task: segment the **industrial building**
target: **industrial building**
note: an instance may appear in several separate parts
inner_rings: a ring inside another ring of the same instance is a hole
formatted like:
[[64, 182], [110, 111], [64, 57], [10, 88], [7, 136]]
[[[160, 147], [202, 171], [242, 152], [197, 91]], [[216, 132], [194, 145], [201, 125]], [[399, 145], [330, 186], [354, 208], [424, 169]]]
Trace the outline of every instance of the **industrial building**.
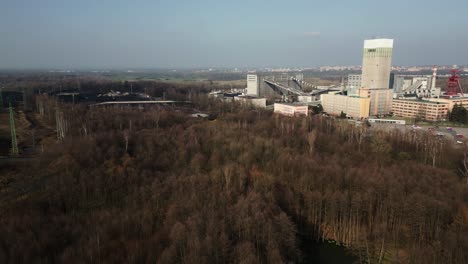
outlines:
[[392, 106], [393, 92], [391, 89], [359, 89], [359, 97], [366, 97], [370, 99], [369, 116], [376, 116], [389, 114], [392, 110]]
[[430, 121], [441, 121], [447, 119], [448, 115], [448, 112], [452, 110], [455, 104], [468, 108], [468, 97], [456, 97], [452, 98], [429, 98], [421, 100], [422, 99], [394, 99], [392, 105], [392, 111], [395, 116], [410, 118], [416, 118], [416, 117]]
[[285, 104], [283, 103], [275, 103], [274, 106], [274, 113], [276, 113], [288, 116], [294, 116], [303, 115], [308, 116], [308, 106], [306, 105]]
[[418, 118], [430, 121], [442, 121], [446, 119], [448, 115], [448, 111], [450, 110], [448, 102], [440, 102], [424, 100], [398, 99], [394, 99], [392, 104], [392, 110], [394, 115], [396, 116], [408, 118]]
[[349, 74], [348, 77], [346, 89], [347, 93], [347, 95], [354, 96], [358, 96], [358, 92], [361, 87], [362, 75], [360, 74]]
[[373, 39], [364, 41], [362, 75], [348, 75], [347, 95], [334, 94], [322, 95], [322, 105], [325, 112], [333, 114], [339, 114], [342, 112], [353, 118], [360, 118], [372, 116], [386, 115], [391, 112], [393, 92], [390, 88], [390, 76], [393, 47], [393, 39]]
[[438, 98], [416, 99], [393, 99], [392, 106], [393, 115], [408, 118], [419, 118], [424, 119], [430, 121], [442, 121], [448, 118], [448, 112], [452, 110], [455, 104], [468, 108], [468, 97], [457, 97], [453, 98]]
[[[423, 75], [397, 75], [396, 74], [394, 83], [392, 88], [393, 88], [395, 93], [406, 93], [411, 92], [415, 89], [427, 89], [432, 87], [432, 80], [431, 76]], [[411, 87], [415, 87], [412, 90]]]
[[246, 95], [260, 97], [273, 98], [277, 98], [281, 96], [294, 95], [307, 95], [302, 92], [302, 86], [306, 84], [303, 80], [303, 73], [296, 74], [288, 73], [269, 73], [263, 74], [258, 73], [254, 74], [247, 74], [247, 84]]
[[463, 107], [468, 109], [468, 97], [462, 96], [464, 97], [460, 97], [442, 98], [430, 98], [426, 100], [433, 102], [446, 103], [447, 103], [449, 111], [453, 111], [452, 110], [455, 104], [463, 106]]
[[321, 100], [322, 106], [325, 112], [329, 114], [335, 115], [339, 115], [343, 112], [349, 117], [360, 119], [363, 118], [368, 118], [369, 116], [370, 98], [366, 97], [350, 96], [335, 94], [330, 93], [321, 95]]
[[347, 84], [348, 88], [359, 88], [361, 87], [362, 79], [362, 75], [360, 74], [349, 74], [348, 76], [348, 80]]
[[234, 100], [237, 101], [241, 102], [242, 104], [249, 105], [249, 104], [256, 107], [262, 108], [266, 108], [266, 98], [261, 98], [252, 96], [244, 95], [242, 96], [238, 96], [234, 97]]
[[396, 99], [393, 100], [392, 106], [394, 115], [404, 117], [425, 119], [431, 121], [436, 121], [445, 120], [448, 116], [449, 111], [452, 111], [455, 104], [468, 108], [468, 97], [465, 96], [459, 81], [458, 71], [453, 70], [452, 74], [447, 83], [447, 90], [445, 94], [441, 94], [441, 89], [435, 87], [437, 72], [437, 68], [434, 67], [432, 76], [397, 76], [394, 88], [399, 91], [396, 95]]
[[365, 89], [389, 89], [391, 67], [393, 47], [393, 39], [374, 39], [370, 40], [365, 40], [363, 53], [362, 76], [361, 87]]
[[362, 75], [361, 88], [358, 94], [362, 97], [368, 96], [371, 99], [370, 104], [370, 111], [369, 115], [374, 116], [390, 114], [392, 105], [391, 101], [393, 97], [393, 92], [390, 88], [390, 77], [393, 47], [393, 39], [373, 39], [371, 40], [365, 40], [364, 45], [363, 56]]
[[441, 96], [441, 88], [436, 88], [437, 68], [433, 67], [433, 76], [427, 75], [396, 75], [394, 80], [393, 87], [395, 98], [432, 98]]

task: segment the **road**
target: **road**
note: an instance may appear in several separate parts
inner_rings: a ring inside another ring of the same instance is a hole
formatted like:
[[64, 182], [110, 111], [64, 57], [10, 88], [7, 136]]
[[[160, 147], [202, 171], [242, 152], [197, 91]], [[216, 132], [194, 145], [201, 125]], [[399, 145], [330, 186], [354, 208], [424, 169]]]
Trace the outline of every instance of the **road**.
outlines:
[[[432, 128], [434, 132], [454, 140], [454, 142], [461, 141], [465, 141], [468, 136], [468, 128], [460, 128], [456, 127], [456, 128], [447, 129], [447, 127], [422, 126], [405, 125], [395, 124], [371, 124], [371, 128], [376, 129], [380, 129], [385, 130], [398, 129], [406, 132], [414, 130], [419, 130], [429, 132]], [[457, 135], [462, 135], [462, 138], [457, 137]]]

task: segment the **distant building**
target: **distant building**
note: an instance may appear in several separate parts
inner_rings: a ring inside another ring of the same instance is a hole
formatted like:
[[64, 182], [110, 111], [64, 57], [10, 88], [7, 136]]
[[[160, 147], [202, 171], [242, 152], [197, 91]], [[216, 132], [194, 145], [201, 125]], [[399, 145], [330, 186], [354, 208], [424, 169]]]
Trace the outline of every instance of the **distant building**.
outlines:
[[246, 94], [249, 95], [255, 96], [259, 96], [260, 91], [259, 86], [259, 79], [257, 74], [248, 74], [247, 77], [247, 89]]
[[393, 47], [393, 39], [373, 39], [364, 41], [362, 75], [361, 88], [359, 91], [359, 97], [370, 97], [370, 116], [384, 115], [391, 113], [393, 92], [390, 88], [390, 78]]
[[394, 124], [405, 125], [406, 123], [406, 121], [405, 120], [389, 119], [371, 119], [373, 118], [369, 119], [368, 120], [369, 123], [384, 124]]
[[424, 100], [416, 100], [398, 99], [394, 99], [392, 103], [392, 110], [394, 115], [396, 116], [408, 118], [419, 118], [430, 121], [441, 121], [446, 119], [448, 114], [449, 108], [449, 102], [436, 102]]
[[422, 100], [412, 99], [405, 99], [401, 98], [397, 99], [393, 99], [392, 106], [392, 110], [394, 115], [396, 116], [412, 118], [419, 118], [424, 119], [430, 121], [442, 121], [446, 119], [449, 113], [453, 108], [456, 104], [468, 108], [468, 97], [454, 97], [452, 98], [427, 98]]
[[348, 76], [347, 89], [347, 94], [350, 96], [358, 96], [358, 92], [361, 86], [362, 76], [363, 75], [357, 74], [351, 74], [349, 75]]
[[251, 96], [271, 98], [278, 97], [288, 93], [288, 89], [281, 89], [283, 88], [287, 88], [291, 91], [301, 91], [302, 89], [300, 82], [303, 81], [303, 74], [301, 73], [296, 74], [292, 73], [266, 73], [260, 74], [247, 74], [247, 85], [246, 94]]
[[308, 114], [308, 106], [289, 104], [275, 103], [274, 106], [274, 113], [276, 113], [289, 116], [294, 116], [303, 115], [307, 116]]
[[366, 97], [370, 98], [370, 104], [369, 111], [370, 109], [369, 115], [372, 116], [384, 115], [388, 114], [392, 111], [392, 107], [393, 91], [390, 89], [361, 89], [359, 95], [361, 97]]
[[321, 102], [324, 112], [334, 115], [340, 115], [343, 111], [347, 116], [358, 119], [370, 117], [369, 116], [370, 98], [366, 97], [356, 97], [348, 96], [337, 94], [330, 93], [328, 94], [321, 94]]
[[316, 98], [316, 96], [310, 95], [302, 95], [304, 96], [299, 96], [297, 97], [297, 101], [303, 103], [309, 103], [317, 101]]
[[233, 98], [235, 99], [233, 100], [238, 101], [244, 104], [250, 104], [256, 107], [265, 108], [266, 108], [266, 98], [262, 98], [251, 96], [237, 96]]
[[352, 74], [348, 76], [348, 83], [346, 89], [346, 95], [335, 94], [321, 95], [322, 106], [327, 113], [338, 115], [344, 113], [353, 118], [366, 118], [370, 116], [377, 116], [389, 114], [391, 112], [392, 104], [393, 92], [390, 88], [390, 83], [393, 83], [394, 76], [391, 76], [391, 67], [393, 48], [393, 39], [373, 39], [364, 41], [362, 72], [361, 75]]
[[449, 111], [451, 111], [453, 108], [455, 104], [463, 106], [463, 107], [468, 109], [468, 97], [453, 97], [451, 98], [429, 98], [426, 100], [433, 102], [447, 103]]
[[348, 80], [347, 87], [350, 88], [352, 87], [356, 88], [360, 88], [361, 86], [362, 79], [362, 75], [360, 74], [349, 74], [348, 76]]
[[212, 98], [223, 99], [224, 97], [224, 92], [222, 91], [213, 91], [209, 93], [208, 96], [208, 97]]
[[364, 89], [389, 89], [392, 57], [393, 47], [393, 39], [373, 39], [371, 40], [365, 40], [364, 44], [361, 87]]
[[412, 96], [421, 98], [426, 97], [426, 98], [433, 97], [437, 97], [441, 95], [441, 89], [435, 87], [435, 78], [429, 75], [396, 75], [393, 87], [394, 92], [396, 95], [408, 97], [408, 96]]

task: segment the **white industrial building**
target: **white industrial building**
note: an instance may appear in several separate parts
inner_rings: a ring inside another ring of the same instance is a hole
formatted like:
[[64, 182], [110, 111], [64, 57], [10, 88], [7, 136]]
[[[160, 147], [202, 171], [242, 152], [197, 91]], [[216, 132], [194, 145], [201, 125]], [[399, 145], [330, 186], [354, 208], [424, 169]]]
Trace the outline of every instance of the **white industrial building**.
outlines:
[[348, 77], [347, 85], [346, 90], [348, 95], [353, 96], [358, 96], [358, 92], [361, 86], [362, 79], [362, 75], [358, 74], [349, 74]]
[[375, 116], [388, 114], [391, 112], [393, 92], [390, 88], [390, 77], [393, 47], [393, 39], [373, 39], [371, 40], [365, 40], [364, 45], [363, 57], [362, 76], [361, 88], [359, 92], [360, 96], [363, 97], [367, 96], [371, 98], [370, 105], [370, 116]]
[[392, 106], [393, 92], [391, 89], [361, 89], [359, 96], [362, 97], [366, 97], [370, 99], [369, 116], [376, 116], [389, 114], [392, 110]]
[[259, 97], [274, 98], [278, 98], [282, 95], [286, 95], [290, 93], [296, 94], [302, 94], [303, 77], [302, 73], [293, 74], [293, 73], [255, 73], [247, 75], [247, 84], [246, 95], [254, 96]]
[[360, 74], [349, 74], [348, 76], [348, 80], [347, 84], [348, 88], [351, 87], [359, 88], [361, 87], [362, 79], [362, 75]]
[[310, 103], [315, 102], [317, 101], [315, 96], [311, 95], [300, 95], [298, 96], [297, 97], [297, 101], [301, 103]]
[[246, 95], [242, 96], [238, 96], [234, 97], [234, 100], [243, 103], [241, 104], [249, 105], [249, 104], [253, 106], [262, 108], [266, 108], [266, 98], [262, 98], [251, 96]]
[[321, 95], [321, 102], [324, 112], [334, 115], [341, 115], [339, 114], [344, 113], [349, 117], [358, 119], [370, 117], [369, 116], [370, 98], [366, 97], [361, 97], [347, 96], [334, 93], [330, 93]]
[[308, 116], [308, 106], [306, 105], [285, 104], [283, 103], [275, 103], [274, 106], [274, 113], [276, 113], [289, 116], [294, 116], [303, 115]]
[[434, 70], [434, 76], [426, 75], [396, 75], [394, 79], [393, 88], [396, 97], [407, 97], [428, 98], [439, 97], [441, 94], [441, 88], [436, 88], [436, 74]]
[[373, 39], [371, 40], [365, 40], [364, 44], [361, 87], [365, 89], [389, 89], [391, 67], [393, 47], [393, 39]]
[[325, 112], [338, 115], [342, 112], [353, 118], [361, 118], [388, 114], [391, 112], [393, 92], [390, 88], [390, 77], [393, 46], [393, 39], [373, 39], [364, 41], [362, 71], [362, 75], [348, 75], [347, 95], [331, 94], [321, 96], [322, 104]]

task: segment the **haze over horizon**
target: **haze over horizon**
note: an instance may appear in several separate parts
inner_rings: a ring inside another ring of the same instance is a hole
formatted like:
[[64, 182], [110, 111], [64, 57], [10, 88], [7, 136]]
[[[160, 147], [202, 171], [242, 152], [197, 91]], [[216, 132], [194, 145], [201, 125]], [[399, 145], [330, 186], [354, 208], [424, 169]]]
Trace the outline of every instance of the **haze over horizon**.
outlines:
[[393, 65], [434, 65], [468, 64], [468, 53], [464, 47], [468, 47], [468, 18], [465, 13], [468, 9], [468, 1], [454, 0], [449, 5], [438, 1], [408, 1], [397, 0], [385, 2], [367, 0], [356, 2], [348, 2], [332, 0], [324, 2], [300, 1], [240, 1], [222, 2], [212, 0], [202, 1], [161, 1], [139, 0], [134, 1], [112, 0], [95, 1], [21, 0], [5, 0], [0, 5], [0, 69], [56, 68], [172, 68], [227, 67], [262, 67], [267, 66], [290, 67], [311, 67], [323, 65], [360, 65], [362, 60], [362, 47], [364, 39], [382, 37], [395, 39]]

